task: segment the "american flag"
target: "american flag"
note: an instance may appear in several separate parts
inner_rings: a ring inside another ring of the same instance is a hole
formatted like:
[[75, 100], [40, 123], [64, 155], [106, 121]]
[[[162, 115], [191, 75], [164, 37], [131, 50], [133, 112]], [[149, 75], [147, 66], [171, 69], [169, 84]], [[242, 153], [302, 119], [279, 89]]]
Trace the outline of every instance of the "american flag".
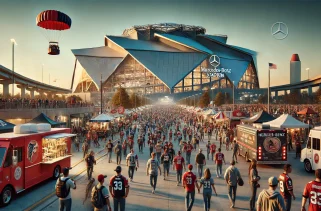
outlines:
[[277, 65], [272, 63], [269, 63], [269, 69], [277, 69]]

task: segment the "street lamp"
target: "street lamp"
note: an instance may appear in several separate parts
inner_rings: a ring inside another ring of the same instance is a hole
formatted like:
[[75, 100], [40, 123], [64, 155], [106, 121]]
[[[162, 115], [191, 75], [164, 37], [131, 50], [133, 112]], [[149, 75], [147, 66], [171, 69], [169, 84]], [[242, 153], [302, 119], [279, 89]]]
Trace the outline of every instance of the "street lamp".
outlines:
[[235, 97], [234, 98], [235, 92], [234, 94], [235, 90], [235, 81], [231, 81], [233, 82], [233, 110], [231, 111], [234, 111]]
[[42, 84], [43, 82], [43, 72], [44, 64], [42, 64]]
[[12, 44], [12, 68], [13, 74], [12, 79], [13, 77], [12, 93], [12, 98], [14, 95], [14, 88], [15, 84], [14, 71], [14, 46], [18, 44], [16, 43], [15, 39], [12, 39], [10, 40]]
[[308, 81], [309, 79], [309, 72], [310, 68], [306, 68], [306, 69], [308, 72]]

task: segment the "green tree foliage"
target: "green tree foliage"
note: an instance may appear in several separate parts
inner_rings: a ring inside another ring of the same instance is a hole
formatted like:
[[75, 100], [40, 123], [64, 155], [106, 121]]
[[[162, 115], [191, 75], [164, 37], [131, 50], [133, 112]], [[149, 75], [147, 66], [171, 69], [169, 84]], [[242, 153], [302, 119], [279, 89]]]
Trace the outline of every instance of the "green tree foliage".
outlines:
[[216, 106], [220, 106], [224, 104], [224, 99], [225, 101], [224, 97], [224, 94], [222, 92], [218, 92], [214, 100], [214, 103]]
[[123, 88], [118, 88], [118, 89], [114, 94], [111, 101], [112, 101], [112, 105], [115, 106], [122, 106], [127, 109], [133, 108], [132, 107], [129, 96], [125, 89]]
[[210, 99], [209, 92], [207, 91], [205, 91], [200, 98], [199, 105], [201, 108], [207, 107], [210, 103]]

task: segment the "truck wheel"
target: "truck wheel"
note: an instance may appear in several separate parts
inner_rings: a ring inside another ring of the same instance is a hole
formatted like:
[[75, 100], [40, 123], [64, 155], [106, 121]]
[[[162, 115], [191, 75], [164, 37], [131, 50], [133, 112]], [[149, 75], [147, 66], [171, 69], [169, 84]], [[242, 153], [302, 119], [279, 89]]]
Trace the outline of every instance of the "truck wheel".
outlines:
[[312, 169], [312, 166], [309, 160], [305, 160], [304, 163], [304, 167], [306, 171], [310, 173], [310, 172], [314, 171]]
[[6, 206], [9, 205], [13, 197], [14, 193], [13, 194], [13, 189], [9, 186], [8, 186], [4, 188], [1, 194], [1, 204], [2, 206]]
[[60, 175], [60, 166], [58, 165], [54, 168], [53, 175], [53, 179], [58, 179], [58, 178]]

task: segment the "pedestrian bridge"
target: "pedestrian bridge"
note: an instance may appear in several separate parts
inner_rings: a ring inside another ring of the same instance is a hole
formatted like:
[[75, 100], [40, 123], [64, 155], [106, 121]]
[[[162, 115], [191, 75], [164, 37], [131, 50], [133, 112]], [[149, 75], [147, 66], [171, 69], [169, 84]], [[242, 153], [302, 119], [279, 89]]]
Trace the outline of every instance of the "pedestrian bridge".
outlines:
[[2, 91], [2, 95], [5, 97], [9, 97], [9, 85], [14, 83], [20, 89], [21, 97], [24, 98], [26, 90], [30, 92], [30, 96], [33, 100], [34, 96], [34, 91], [38, 92], [42, 97], [45, 92], [48, 95], [46, 96], [52, 99], [53, 95], [60, 94], [66, 94], [71, 93], [71, 89], [66, 89], [50, 85], [31, 79], [15, 72], [1, 65], [0, 66], [0, 83], [3, 87]]

